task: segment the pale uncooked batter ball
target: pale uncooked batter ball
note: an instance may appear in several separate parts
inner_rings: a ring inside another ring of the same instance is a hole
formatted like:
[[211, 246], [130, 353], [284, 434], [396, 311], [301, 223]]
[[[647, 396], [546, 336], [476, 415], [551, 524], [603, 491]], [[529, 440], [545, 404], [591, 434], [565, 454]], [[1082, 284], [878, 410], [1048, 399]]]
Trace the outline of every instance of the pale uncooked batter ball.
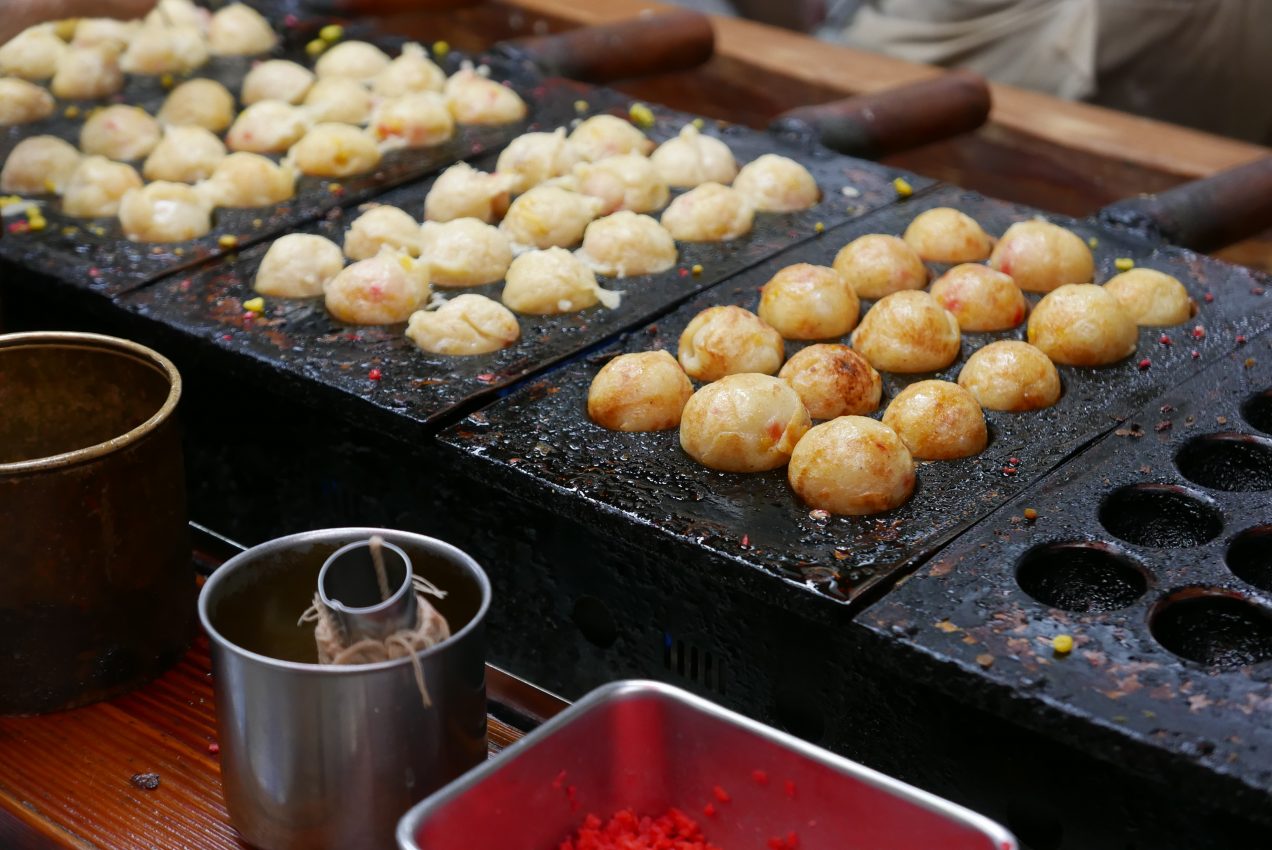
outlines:
[[958, 357], [961, 341], [960, 329], [956, 318], [926, 292], [909, 290], [894, 293], [879, 300], [865, 315], [852, 338], [853, 348], [861, 354], [877, 369], [890, 372], [913, 373], [936, 371], [949, 366]]
[[173, 182], [194, 183], [209, 178], [226, 155], [226, 149], [220, 138], [206, 129], [198, 126], [168, 126], [164, 131], [160, 141], [145, 160], [142, 172], [146, 180], [161, 180]]
[[325, 285], [344, 269], [344, 259], [339, 246], [322, 236], [295, 233], [282, 236], [271, 244], [259, 266], [254, 281], [254, 291], [265, 296], [287, 298], [309, 298], [323, 295]]
[[393, 98], [416, 92], [442, 92], [446, 81], [446, 74], [439, 66], [429, 59], [423, 47], [416, 43], [409, 43], [403, 46], [400, 55], [374, 77], [372, 84], [373, 93], [382, 98]]
[[786, 157], [774, 154], [765, 154], [741, 168], [732, 186], [744, 196], [757, 211], [778, 212], [787, 212], [807, 209], [817, 204], [820, 199], [820, 192], [814, 179], [804, 166]]
[[762, 287], [758, 316], [774, 328], [786, 339], [799, 340], [827, 339], [844, 335], [856, 327], [860, 308], [858, 297], [833, 268], [801, 263], [782, 268]]
[[207, 36], [211, 53], [220, 56], [251, 56], [267, 52], [273, 48], [277, 41], [277, 37], [268, 21], [255, 9], [240, 3], [234, 3], [220, 9], [213, 14], [208, 27]]
[[341, 271], [325, 286], [325, 304], [329, 313], [339, 321], [355, 324], [377, 325], [404, 322], [429, 299], [430, 289], [427, 276], [427, 264], [391, 249], [385, 249], [374, 257], [356, 262]]
[[580, 242], [587, 226], [601, 214], [604, 202], [596, 198], [552, 186], [542, 185], [532, 189], [513, 200], [500, 226], [512, 241], [515, 247], [531, 247], [540, 248], [573, 246]]
[[246, 107], [233, 122], [226, 136], [226, 143], [231, 150], [259, 153], [278, 153], [286, 151], [302, 137], [310, 126], [310, 118], [303, 109], [282, 101], [264, 100]]
[[420, 226], [410, 214], [396, 207], [385, 204], [369, 209], [354, 220], [345, 234], [343, 249], [346, 256], [354, 260], [366, 259], [376, 255], [386, 246], [413, 256], [421, 254], [421, 237]]
[[338, 122], [358, 125], [367, 124], [375, 106], [375, 98], [366, 86], [355, 80], [343, 77], [319, 78], [306, 94], [303, 104], [304, 111], [312, 122]]
[[55, 74], [60, 59], [69, 49], [66, 43], [48, 25], [28, 28], [0, 46], [0, 74], [35, 81], [47, 80]]
[[121, 198], [128, 190], [141, 187], [144, 181], [132, 166], [99, 156], [89, 156], [83, 158], [68, 180], [62, 199], [62, 211], [69, 216], [84, 218], [111, 217], [117, 215]]
[[1046, 221], [1032, 220], [1012, 224], [995, 246], [990, 259], [990, 266], [1009, 275], [1022, 290], [1032, 292], [1049, 292], [1064, 284], [1091, 283], [1094, 272], [1094, 261], [1087, 243], [1071, 231]]
[[59, 60], [56, 72], [50, 84], [50, 90], [56, 97], [72, 100], [100, 100], [118, 93], [124, 86], [124, 76], [118, 55], [113, 48], [106, 46], [92, 47], [72, 47]]
[[490, 79], [471, 69], [463, 69], [451, 76], [445, 84], [444, 93], [448, 106], [456, 122], [462, 125], [501, 125], [514, 123], [523, 119], [527, 111], [526, 105], [517, 92], [510, 87]]
[[990, 256], [993, 246], [993, 240], [974, 219], [958, 210], [946, 207], [939, 207], [925, 211], [914, 218], [905, 230], [904, 240], [923, 260], [944, 263], [958, 263], [982, 261]]
[[198, 189], [215, 207], [240, 208], [250, 208], [267, 206], [287, 200], [294, 196], [296, 175], [294, 169], [287, 163], [280, 164], [258, 154], [241, 152], [230, 154], [220, 162], [209, 179], [199, 184]]
[[737, 176], [738, 168], [731, 150], [722, 140], [700, 133], [692, 123], [683, 128], [678, 136], [664, 142], [651, 154], [650, 159], [663, 181], [673, 188], [691, 188], [706, 182], [712, 182], [728, 185]]
[[479, 171], [465, 162], [459, 162], [445, 170], [435, 181], [425, 199], [424, 214], [428, 221], [445, 221], [470, 217], [489, 223], [499, 220], [508, 209], [510, 190], [515, 179], [507, 175]]
[[1112, 292], [1094, 284], [1066, 284], [1045, 295], [1034, 309], [1027, 324], [1027, 339], [1056, 363], [1077, 366], [1099, 366], [1116, 362], [1134, 354], [1138, 340], [1138, 331], [1134, 319]]
[[579, 123], [568, 137], [583, 160], [594, 162], [612, 156], [627, 154], [647, 155], [654, 147], [653, 141], [646, 136], [644, 132], [626, 120], [612, 115], [603, 114], [591, 117]]
[[706, 182], [672, 200], [661, 216], [661, 224], [678, 240], [692, 242], [710, 242], [734, 239], [747, 234], [753, 226], [755, 210], [747, 199], [731, 187], [712, 182]]
[[757, 472], [778, 468], [786, 464], [811, 425], [808, 412], [793, 389], [782, 380], [764, 374], [744, 373], [727, 376], [698, 390], [689, 400], [683, 410], [679, 434], [682, 448], [691, 458], [708, 467], [729, 472]]
[[574, 166], [581, 161], [581, 154], [567, 138], [563, 127], [553, 132], [535, 132], [523, 134], [517, 137], [500, 153], [496, 167], [497, 172], [513, 176], [516, 180], [513, 191], [519, 194], [545, 181], [571, 173]]
[[163, 124], [171, 126], [196, 125], [217, 133], [228, 128], [234, 119], [235, 109], [234, 96], [221, 84], [213, 80], [199, 78], [190, 80], [179, 85], [170, 92], [156, 117]]
[[508, 269], [502, 297], [504, 304], [520, 314], [543, 315], [576, 312], [600, 304], [612, 310], [620, 304], [620, 293], [603, 290], [598, 284], [592, 271], [570, 252], [561, 248], [550, 248], [545, 250], [528, 252], [514, 259]]
[[1173, 326], [1187, 321], [1193, 313], [1193, 304], [1186, 289], [1178, 279], [1156, 270], [1145, 268], [1133, 268], [1112, 278], [1104, 284], [1105, 289], [1113, 294], [1138, 325], [1149, 326]]
[[857, 238], [843, 247], [837, 254], [833, 266], [861, 299], [878, 299], [898, 291], [921, 289], [927, 284], [928, 270], [918, 255], [906, 242], [894, 236], [879, 234], [868, 234]]
[[586, 228], [579, 257], [599, 273], [618, 278], [657, 273], [674, 267], [677, 257], [677, 248], [671, 235], [652, 217], [628, 211], [620, 211], [592, 222]]
[[100, 155], [119, 161], [129, 162], [145, 158], [159, 143], [161, 136], [160, 124], [142, 109], [132, 106], [118, 104], [101, 109], [89, 117], [81, 129], [79, 140], [81, 150], [88, 155]]
[[1025, 318], [1027, 306], [1023, 293], [1010, 276], [984, 265], [968, 263], [958, 265], [950, 269], [933, 283], [929, 293], [944, 307], [956, 316], [963, 331], [979, 332], [1005, 330], [1018, 326]]
[[346, 124], [330, 122], [317, 124], [308, 130], [290, 149], [288, 157], [302, 174], [333, 179], [372, 172], [380, 164], [381, 156], [380, 149], [369, 133], [358, 127]]
[[425, 222], [420, 230], [422, 258], [429, 263], [431, 282], [437, 287], [467, 287], [492, 283], [503, 279], [512, 260], [512, 249], [507, 236], [496, 227], [475, 218], [461, 218], [446, 222]]
[[147, 25], [180, 26], [190, 26], [205, 32], [209, 25], [212, 13], [208, 9], [198, 6], [191, 0], [160, 0], [145, 17], [143, 22]]
[[406, 335], [422, 350], [441, 355], [460, 356], [484, 354], [507, 348], [520, 338], [520, 328], [517, 318], [507, 307], [485, 296], [474, 294], [461, 294], [447, 301], [435, 311], [417, 311], [410, 316]]
[[159, 75], [167, 73], [188, 73], [204, 65], [209, 57], [209, 48], [203, 32], [196, 27], [188, 25], [166, 26], [155, 24], [145, 24], [133, 37], [119, 61], [120, 67], [125, 72], [142, 75]]
[[795, 493], [809, 506], [838, 515], [868, 515], [893, 510], [906, 502], [912, 494], [916, 479], [913, 458], [900, 437], [889, 427], [875, 420], [859, 416], [844, 416], [819, 425], [810, 430], [794, 449], [788, 469], [788, 480]]
[[117, 53], [122, 53], [127, 47], [132, 38], [142, 27], [140, 20], [122, 21], [111, 18], [81, 18], [77, 22], [71, 43], [75, 47], [88, 47], [103, 46], [108, 47]]
[[681, 334], [678, 346], [678, 359], [688, 376], [701, 381], [715, 381], [727, 375], [739, 373], [757, 373], [771, 375], [777, 373], [785, 357], [783, 340], [778, 332], [753, 313], [738, 306], [727, 305], [707, 308], [695, 316]]
[[879, 406], [882, 393], [882, 377], [866, 360], [846, 345], [834, 344], [815, 344], [800, 350], [784, 364], [778, 376], [790, 384], [797, 393], [814, 419], [831, 419], [847, 415], [862, 415], [874, 412]]
[[970, 392], [985, 409], [1012, 412], [1028, 411], [1050, 407], [1060, 399], [1061, 383], [1057, 369], [1047, 355], [1033, 345], [1017, 340], [1000, 340], [980, 348], [970, 356], [958, 375], [958, 384]]
[[401, 147], [417, 148], [434, 146], [445, 142], [455, 134], [455, 124], [443, 98], [435, 92], [414, 92], [383, 100], [374, 109], [370, 118], [370, 129], [375, 138], [387, 149]]
[[184, 183], [155, 181], [142, 188], [129, 189], [121, 199], [118, 216], [126, 236], [133, 241], [150, 242], [174, 242], [190, 240], [207, 234], [211, 229], [210, 207], [194, 188]]
[[907, 386], [889, 404], [882, 418], [883, 424], [891, 428], [899, 435], [914, 458], [922, 460], [947, 460], [973, 456], [983, 451], [988, 441], [988, 431], [983, 412], [976, 398], [966, 389], [952, 382], [939, 380], [923, 380]]
[[0, 192], [31, 194], [60, 193], [81, 161], [81, 154], [74, 146], [57, 137], [49, 135], [39, 135], [23, 139], [13, 148], [0, 171]]
[[632, 432], [658, 431], [676, 427], [680, 424], [682, 412], [693, 392], [692, 384], [676, 360], [666, 350], [622, 354], [606, 363], [593, 379], [589, 389], [587, 404], [589, 417], [599, 425], [610, 430]]
[[275, 100], [293, 104], [301, 104], [315, 81], [315, 76], [312, 71], [292, 61], [273, 59], [256, 64], [245, 76], [241, 89], [241, 100], [246, 106], [264, 100]]
[[55, 104], [52, 96], [41, 86], [13, 77], [0, 77], [0, 126], [8, 126], [29, 123], [43, 119], [52, 113]]
[[315, 64], [315, 70], [318, 77], [322, 79], [333, 77], [349, 78], [361, 82], [370, 82], [388, 67], [391, 61], [387, 54], [374, 45], [363, 41], [351, 40], [336, 44], [324, 52]]
[[595, 163], [581, 163], [573, 169], [578, 192], [604, 200], [603, 215], [622, 209], [642, 213], [660, 209], [667, 204], [670, 194], [668, 186], [658, 175], [649, 159], [636, 153], [610, 157]]

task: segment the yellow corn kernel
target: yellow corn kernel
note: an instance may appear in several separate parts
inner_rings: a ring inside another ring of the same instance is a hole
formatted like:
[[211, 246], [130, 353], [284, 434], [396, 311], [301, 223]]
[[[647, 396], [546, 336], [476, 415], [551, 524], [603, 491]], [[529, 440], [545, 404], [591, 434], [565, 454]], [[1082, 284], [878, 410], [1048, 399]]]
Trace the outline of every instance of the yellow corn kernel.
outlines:
[[337, 182], [330, 182], [327, 187], [329, 192], [334, 194], [338, 194], [343, 191], [343, 187], [341, 183]]
[[227, 234], [219, 237], [218, 240], [218, 244], [221, 248], [230, 249], [237, 247], [238, 243], [237, 236]]
[[16, 195], [5, 195], [0, 197], [0, 207], [5, 207], [22, 202], [22, 197]]
[[43, 182], [43, 186], [46, 192], [51, 193], [56, 193], [57, 187], [53, 180], [46, 177]]
[[344, 32], [343, 27], [337, 24], [329, 24], [321, 28], [319, 32], [319, 38], [323, 41], [329, 43], [337, 41], [343, 36]]
[[700, 276], [703, 272], [703, 266], [700, 264], [694, 264], [691, 269], [692, 274], [696, 276]]
[[579, 99], [574, 102], [574, 108], [577, 113], [585, 113], [589, 108], [589, 103], [585, 100]]
[[822, 234], [825, 230], [825, 226], [823, 222], [819, 221], [815, 223], [814, 228], [815, 233]]
[[77, 106], [72, 104], [67, 106], [64, 111], [64, 116], [68, 118], [73, 119], [80, 115], [80, 108]]
[[1095, 237], [1091, 237], [1087, 240], [1090, 248], [1094, 249], [1098, 247], [1099, 243], [1099, 239]]
[[908, 181], [901, 177], [896, 177], [893, 182], [893, 186], [899, 197], [904, 198], [911, 196], [913, 193], [913, 188]]
[[79, 22], [79, 18], [67, 18], [56, 21], [53, 25], [53, 30], [56, 36], [64, 41], [71, 41]]
[[328, 43], [320, 39], [316, 39], [307, 43], [305, 47], [306, 54], [311, 58], [316, 58], [326, 50]]
[[700, 117], [693, 119], [692, 124], [696, 129], [700, 130], [705, 127], [705, 121]]
[[175, 82], [173, 75], [170, 73], [163, 73], [160, 78], [160, 82], [163, 88], [168, 89], [172, 88]]
[[438, 40], [433, 45], [432, 51], [435, 57], [439, 58], [443, 58], [449, 53], [451, 48], [447, 41], [443, 40]]
[[263, 298], [258, 296], [243, 302], [243, 308], [247, 311], [255, 313], [262, 313], [265, 307], [265, 302]]
[[31, 231], [40, 231], [46, 228], [47, 224], [46, 219], [41, 216], [28, 217], [28, 226]]
[[1129, 258], [1117, 258], [1114, 263], [1115, 267], [1121, 272], [1125, 272], [1134, 268], [1134, 261]]
[[1059, 655], [1067, 655], [1074, 649], [1074, 640], [1072, 636], [1067, 634], [1061, 634], [1054, 637], [1052, 641], [1052, 647], [1054, 652]]
[[410, 256], [403, 255], [399, 261], [402, 268], [406, 271], [411, 272], [414, 268], [414, 262]]
[[643, 128], [648, 128], [653, 126], [655, 122], [655, 117], [653, 111], [646, 105], [642, 103], [633, 103], [629, 110], [629, 116], [633, 123]]

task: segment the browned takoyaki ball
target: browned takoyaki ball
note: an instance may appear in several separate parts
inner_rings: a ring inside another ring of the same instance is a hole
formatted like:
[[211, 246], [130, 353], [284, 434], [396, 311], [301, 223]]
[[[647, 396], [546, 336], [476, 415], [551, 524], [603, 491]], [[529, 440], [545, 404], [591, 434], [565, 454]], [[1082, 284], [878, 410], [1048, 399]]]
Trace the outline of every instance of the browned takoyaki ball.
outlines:
[[981, 406], [970, 392], [954, 383], [940, 380], [927, 380], [914, 383], [903, 390], [891, 401], [881, 420], [901, 437], [914, 458], [924, 460], [947, 460], [971, 456], [980, 453], [988, 442], [988, 432]]
[[810, 418], [798, 396], [788, 384], [772, 376], [750, 373], [727, 376], [698, 390], [685, 405], [680, 425], [681, 447], [699, 463], [714, 469], [732, 472], [756, 472], [777, 468], [787, 463], [795, 446], [809, 429]]
[[1109, 364], [1128, 357], [1135, 351], [1138, 339], [1136, 322], [1113, 294], [1102, 287], [1090, 284], [1066, 284], [1049, 293], [1035, 306], [1027, 327], [1027, 340], [1039, 348], [1055, 363], [1077, 366], [1097, 366]]
[[588, 395], [588, 413], [593, 421], [607, 429], [620, 431], [657, 431], [679, 426], [683, 409], [693, 393], [692, 385], [679, 364], [667, 351], [658, 351], [623, 354], [606, 363], [592, 381]]
[[1061, 395], [1061, 384], [1058, 371], [1047, 355], [1033, 345], [1017, 340], [1000, 340], [985, 346], [972, 354], [958, 375], [958, 383], [972, 394], [984, 409], [1017, 412], [1046, 408], [1056, 403]]
[[830, 419], [847, 415], [864, 415], [874, 412], [879, 406], [882, 390], [881, 376], [866, 360], [846, 345], [834, 344], [816, 344], [804, 348], [791, 357], [779, 372], [779, 377], [792, 385], [814, 419]]
[[795, 493], [811, 507], [843, 515], [866, 515], [892, 510], [908, 500], [913, 491], [916, 479], [913, 458], [900, 437], [889, 427], [873, 419], [859, 416], [843, 416], [812, 428], [801, 439], [791, 456], [788, 471], [788, 480]]
[[758, 315], [787, 339], [800, 340], [827, 339], [842, 336], [856, 327], [860, 307], [857, 295], [833, 268], [802, 263], [782, 268], [762, 287]]
[[714, 381], [733, 373], [759, 373], [771, 375], [777, 372], [784, 360], [784, 343], [779, 333], [753, 313], [738, 306], [715, 306], [702, 311], [691, 320], [679, 339], [678, 359], [688, 376], [701, 381]]
[[1018, 326], [1025, 318], [1027, 306], [1023, 293], [1010, 276], [984, 265], [967, 263], [954, 266], [934, 282], [930, 290], [931, 295], [957, 318], [962, 331], [976, 332], [1006, 330]]

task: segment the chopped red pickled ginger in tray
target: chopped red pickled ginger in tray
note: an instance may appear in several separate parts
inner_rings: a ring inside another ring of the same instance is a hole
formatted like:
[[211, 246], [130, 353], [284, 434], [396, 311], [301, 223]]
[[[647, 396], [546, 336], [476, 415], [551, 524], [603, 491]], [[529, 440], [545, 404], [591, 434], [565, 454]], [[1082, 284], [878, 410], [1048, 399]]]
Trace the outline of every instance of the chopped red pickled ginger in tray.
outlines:
[[596, 814], [588, 814], [575, 835], [563, 841], [558, 850], [721, 850], [705, 840], [697, 822], [675, 807], [658, 817], [638, 816], [630, 809], [619, 810], [605, 823]]

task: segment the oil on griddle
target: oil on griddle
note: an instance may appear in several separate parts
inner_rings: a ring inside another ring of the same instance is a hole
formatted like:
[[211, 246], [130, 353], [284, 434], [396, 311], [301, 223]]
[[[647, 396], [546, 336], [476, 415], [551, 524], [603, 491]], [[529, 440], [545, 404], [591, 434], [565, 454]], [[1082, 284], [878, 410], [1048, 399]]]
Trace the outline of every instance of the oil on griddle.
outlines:
[[[953, 461], [919, 463], [916, 493], [903, 508], [879, 516], [818, 518], [789, 491], [785, 468], [758, 474], [723, 473], [701, 467], [681, 451], [676, 430], [648, 434], [610, 432], [588, 421], [586, 390], [600, 366], [616, 353], [663, 348], [675, 353], [680, 333], [698, 311], [720, 303], [756, 308], [760, 288], [778, 269], [798, 261], [829, 265], [840, 247], [860, 235], [873, 232], [900, 234], [916, 213], [935, 206], [954, 206], [967, 212], [994, 235], [1038, 212], [951, 188], [941, 188], [866, 217], [781, 254], [706, 293], [612, 347], [553, 372], [441, 433], [442, 442], [476, 458], [475, 464], [523, 489], [528, 478], [600, 504], [622, 520], [655, 526], [667, 534], [842, 602], [857, 603], [901, 577], [940, 546], [1101, 434], [1161, 390], [1177, 383], [1234, 346], [1238, 334], [1251, 334], [1269, 324], [1266, 278], [1180, 249], [1154, 246], [1086, 222], [1047, 216], [1086, 239], [1096, 237], [1097, 282], [1115, 275], [1114, 260], [1124, 258], [1178, 276], [1199, 304], [1200, 313], [1186, 325], [1167, 329], [1142, 328], [1136, 355], [1100, 370], [1059, 367], [1064, 391], [1057, 406], [1023, 415], [986, 411], [991, 443], [979, 456]], [[884, 373], [884, 397], [876, 418], [906, 384], [933, 377], [953, 380], [969, 353], [995, 339], [1024, 337], [1024, 325], [1010, 332], [964, 335], [959, 360], [941, 373], [904, 376]], [[801, 345], [787, 342], [788, 355]]]

